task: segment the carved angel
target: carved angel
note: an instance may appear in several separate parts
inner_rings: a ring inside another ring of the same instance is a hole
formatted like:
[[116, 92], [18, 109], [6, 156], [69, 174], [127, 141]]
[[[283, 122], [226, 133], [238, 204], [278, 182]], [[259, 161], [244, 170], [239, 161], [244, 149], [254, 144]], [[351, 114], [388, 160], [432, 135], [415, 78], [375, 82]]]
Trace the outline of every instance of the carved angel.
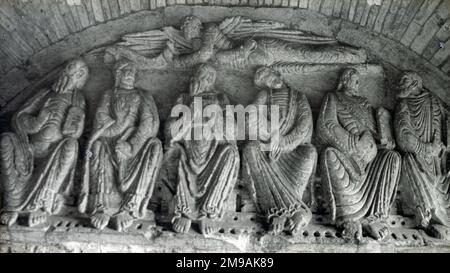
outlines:
[[270, 65], [276, 62], [313, 63], [365, 63], [367, 54], [362, 50], [336, 45], [337, 41], [332, 38], [310, 35], [298, 30], [287, 29], [283, 23], [271, 21], [253, 21], [247, 18], [239, 16], [227, 18], [219, 24], [213, 23], [203, 24], [196, 16], [188, 16], [183, 19], [180, 30], [170, 27], [166, 27], [161, 30], [153, 30], [141, 33], [133, 34], [123, 37], [123, 41], [114, 46], [107, 49], [105, 57], [111, 56], [115, 59], [125, 58], [135, 62], [137, 66], [143, 69], [163, 69], [168, 67], [177, 68], [191, 68], [200, 63], [212, 62], [224, 66], [239, 68], [253, 66]]

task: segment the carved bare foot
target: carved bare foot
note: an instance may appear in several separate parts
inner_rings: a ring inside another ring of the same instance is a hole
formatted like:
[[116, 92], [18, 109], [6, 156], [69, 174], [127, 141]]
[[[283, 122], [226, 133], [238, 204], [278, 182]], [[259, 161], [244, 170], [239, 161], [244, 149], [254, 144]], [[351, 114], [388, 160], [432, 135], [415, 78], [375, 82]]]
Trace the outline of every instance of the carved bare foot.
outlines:
[[342, 237], [347, 241], [351, 241], [355, 240], [360, 241], [362, 237], [362, 226], [360, 222], [354, 221], [344, 221], [343, 223], [339, 224], [339, 228], [342, 229]]
[[19, 215], [18, 212], [10, 211], [2, 211], [0, 214], [0, 224], [8, 226], [12, 226], [17, 220]]
[[200, 230], [203, 235], [209, 235], [215, 233], [219, 231], [220, 227], [218, 226], [216, 221], [206, 217], [200, 221]]
[[286, 217], [281, 217], [275, 216], [277, 217], [273, 217], [269, 227], [269, 234], [276, 235], [281, 233], [284, 229], [287, 219]]
[[380, 222], [373, 222], [375, 223], [371, 223], [364, 226], [364, 228], [370, 235], [372, 237], [377, 240], [382, 240], [390, 234], [390, 230], [387, 224]]
[[427, 233], [432, 236], [438, 239], [445, 240], [450, 240], [450, 228], [443, 225], [437, 224], [430, 224], [427, 229]]
[[27, 225], [30, 227], [32, 227], [45, 223], [47, 220], [47, 213], [41, 210], [40, 210], [29, 213], [28, 221]]
[[105, 228], [108, 224], [110, 220], [110, 216], [102, 212], [98, 212], [96, 213], [90, 217], [90, 221], [93, 227], [99, 230], [101, 230]]
[[126, 211], [122, 211], [115, 215], [114, 220], [116, 229], [121, 232], [124, 231], [132, 225], [135, 219], [131, 214], [130, 212]]
[[306, 211], [301, 210], [295, 213], [292, 217], [288, 219], [287, 227], [291, 234], [295, 234], [308, 225], [311, 219], [311, 214]]
[[187, 233], [189, 230], [191, 226], [191, 220], [187, 218], [183, 217], [177, 217], [172, 220], [172, 227], [175, 232], [180, 233]]

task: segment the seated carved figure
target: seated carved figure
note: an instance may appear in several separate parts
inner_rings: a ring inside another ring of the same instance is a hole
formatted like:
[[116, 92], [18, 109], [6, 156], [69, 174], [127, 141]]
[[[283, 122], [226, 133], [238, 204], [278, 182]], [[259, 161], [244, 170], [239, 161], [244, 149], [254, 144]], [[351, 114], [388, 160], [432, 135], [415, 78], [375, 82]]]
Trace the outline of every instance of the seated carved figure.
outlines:
[[[162, 160], [162, 144], [156, 137], [159, 126], [159, 118], [156, 106], [151, 96], [138, 90], [134, 87], [135, 81], [136, 69], [131, 63], [119, 62], [116, 66], [115, 76], [116, 80], [115, 88], [106, 92], [100, 102], [96, 112], [93, 132], [89, 140], [87, 151], [90, 157], [86, 159], [80, 210], [89, 214], [92, 225], [99, 230], [107, 226], [113, 216], [113, 228], [122, 231], [131, 226], [135, 220], [144, 217], [155, 183]], [[120, 205], [118, 209], [112, 205], [114, 193], [119, 193]]]
[[444, 136], [443, 130], [444, 110], [439, 100], [422, 86], [422, 78], [414, 72], [405, 72], [401, 77], [398, 89], [398, 95], [399, 100], [396, 108], [395, 125], [396, 138], [403, 157], [401, 182], [404, 189], [404, 193], [407, 198], [404, 202], [412, 203], [413, 211], [418, 226], [439, 238], [444, 238], [450, 234], [450, 222], [447, 210], [450, 206], [449, 175], [444, 173], [443, 156], [446, 148], [442, 141]]
[[[177, 118], [173, 117], [168, 120], [166, 128], [170, 145], [166, 154], [172, 160], [171, 177], [168, 187], [174, 190], [176, 197], [175, 215], [172, 220], [174, 232], [185, 233], [189, 231], [193, 220], [199, 221], [200, 230], [202, 234], [206, 235], [219, 231], [217, 221], [221, 219], [226, 202], [236, 183], [239, 167], [239, 154], [235, 141], [229, 139], [224, 133], [220, 136], [214, 131], [224, 124], [214, 119], [200, 118], [186, 121], [186, 117], [182, 116]], [[201, 64], [190, 83], [190, 94], [182, 94], [178, 100], [179, 104], [190, 106], [190, 108], [194, 114], [203, 112], [204, 107], [215, 105], [224, 109], [229, 103], [227, 96], [214, 90], [216, 75], [214, 68], [205, 64]], [[195, 133], [196, 127], [201, 128], [202, 134], [198, 140], [196, 135], [190, 138], [185, 134]], [[194, 99], [202, 99], [202, 108], [197, 110]]]
[[328, 94], [321, 108], [318, 120], [318, 136], [325, 146], [320, 162], [323, 187], [330, 203], [331, 217], [338, 227], [343, 229], [343, 236], [347, 239], [360, 239], [362, 235], [362, 228], [376, 239], [381, 239], [389, 234], [388, 226], [385, 220], [389, 213], [390, 206], [394, 199], [399, 178], [401, 163], [400, 155], [392, 150], [395, 145], [392, 135], [389, 114], [384, 108], [379, 108], [376, 113], [376, 120], [373, 109], [365, 98], [359, 96], [359, 72], [354, 69], [346, 69], [342, 74], [337, 92]]
[[[270, 113], [275, 104], [280, 111], [279, 127], [275, 128], [279, 133], [279, 138], [275, 138], [273, 132], [267, 132], [267, 137], [260, 133], [260, 139], [248, 142], [243, 149], [243, 179], [249, 183], [254, 201], [260, 213], [265, 215], [270, 225], [269, 229], [271, 233], [278, 234], [286, 228], [290, 232], [294, 233], [308, 224], [312, 216], [310, 210], [302, 201], [302, 196], [316, 164], [317, 156], [316, 149], [310, 144], [313, 130], [312, 114], [307, 98], [296, 90], [292, 89], [285, 84], [278, 73], [267, 67], [261, 67], [255, 74], [255, 84], [262, 89], [254, 104], [259, 105], [267, 105]], [[272, 144], [270, 151], [265, 151], [261, 146], [267, 143]], [[271, 123], [276, 122], [271, 119]]]
[[20, 213], [28, 216], [27, 226], [33, 226], [45, 223], [48, 216], [60, 212], [63, 202], [60, 194], [70, 188], [73, 180], [75, 167], [78, 156], [78, 140], [84, 130], [85, 106], [85, 100], [80, 90], [84, 85], [88, 77], [88, 67], [82, 60], [74, 60], [67, 64], [56, 83], [50, 88], [40, 91], [18, 110], [12, 121], [12, 131], [1, 135], [1, 188], [3, 192], [3, 209], [0, 216], [0, 222], [5, 225], [11, 225], [15, 223]]

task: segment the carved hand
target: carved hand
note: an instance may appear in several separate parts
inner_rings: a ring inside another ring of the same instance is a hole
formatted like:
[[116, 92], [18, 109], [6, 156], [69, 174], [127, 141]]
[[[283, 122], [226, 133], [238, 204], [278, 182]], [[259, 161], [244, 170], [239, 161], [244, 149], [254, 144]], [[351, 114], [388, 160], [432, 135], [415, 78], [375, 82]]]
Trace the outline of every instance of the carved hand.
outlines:
[[366, 163], [370, 162], [375, 157], [377, 152], [377, 148], [373, 137], [368, 131], [364, 131], [361, 135], [359, 139], [356, 144], [357, 156], [359, 157]]
[[118, 142], [116, 145], [115, 150], [117, 158], [122, 159], [127, 159], [131, 157], [132, 155], [132, 149], [131, 145], [127, 142], [123, 141], [124, 142]]
[[380, 138], [380, 143], [379, 147], [380, 149], [384, 149], [391, 150], [395, 148], [395, 144], [394, 140], [390, 139], [382, 138], [381, 140]]
[[440, 140], [436, 139], [435, 139], [432, 144], [432, 154], [437, 157], [439, 157], [441, 154], [446, 148], [444, 144]]
[[284, 146], [283, 139], [280, 135], [279, 139], [272, 136], [271, 138], [270, 145], [271, 145], [270, 148], [271, 150], [269, 156], [271, 160], [272, 161], [274, 162], [278, 160], [283, 150]]
[[175, 46], [173, 42], [169, 40], [166, 45], [166, 48], [164, 49], [162, 54], [163, 54], [164, 59], [168, 62], [172, 62], [174, 57], [174, 55], [179, 55], [179, 53]]

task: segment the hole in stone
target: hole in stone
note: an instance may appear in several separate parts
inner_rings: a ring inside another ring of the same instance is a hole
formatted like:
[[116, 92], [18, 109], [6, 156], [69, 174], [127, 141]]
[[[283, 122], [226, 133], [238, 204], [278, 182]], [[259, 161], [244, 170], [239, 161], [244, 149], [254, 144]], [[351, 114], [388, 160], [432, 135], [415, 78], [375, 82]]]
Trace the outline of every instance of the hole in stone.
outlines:
[[405, 234], [402, 234], [402, 236], [406, 241], [408, 238], [409, 237]]
[[239, 187], [237, 188], [241, 190], [244, 189], [244, 186], [240, 184], [236, 187]]
[[225, 232], [223, 228], [221, 228], [218, 230], [220, 231], [218, 232], [223, 234]]
[[391, 222], [392, 225], [396, 225], [396, 222], [394, 221]]
[[418, 240], [419, 239], [417, 235], [413, 234], [412, 236], [414, 240]]
[[162, 190], [162, 187], [160, 186], [158, 186], [157, 190], [160, 191]]
[[322, 222], [323, 220], [323, 218], [322, 217], [318, 217], [317, 220], [318, 222]]
[[80, 227], [80, 223], [76, 223], [74, 227]]
[[58, 227], [62, 226], [62, 222], [61, 221], [57, 223], [56, 226]]
[[72, 226], [71, 225], [71, 222], [67, 222], [65, 226], [68, 227]]
[[236, 216], [232, 219], [235, 221], [239, 220], [238, 219], [238, 217]]
[[393, 239], [397, 240], [398, 238], [396, 234], [392, 233], [391, 235]]
[[231, 229], [230, 232], [232, 234], [236, 234], [236, 230], [235, 229]]
[[256, 218], [252, 217], [251, 216], [250, 221], [255, 221], [255, 219]]
[[342, 234], [340, 232], [336, 232], [335, 235], [337, 238], [341, 238], [342, 236]]
[[405, 221], [401, 221], [401, 225], [404, 226], [406, 224]]
[[137, 230], [141, 230], [143, 225], [141, 224], [139, 224], [136, 228]]
[[333, 237], [331, 233], [328, 231], [326, 232], [325, 233], [325, 237], [328, 238], [332, 238]]
[[303, 234], [303, 236], [307, 237], [309, 235], [308, 231], [304, 231]]
[[319, 231], [315, 231], [314, 234], [315, 237], [320, 237], [321, 235]]

